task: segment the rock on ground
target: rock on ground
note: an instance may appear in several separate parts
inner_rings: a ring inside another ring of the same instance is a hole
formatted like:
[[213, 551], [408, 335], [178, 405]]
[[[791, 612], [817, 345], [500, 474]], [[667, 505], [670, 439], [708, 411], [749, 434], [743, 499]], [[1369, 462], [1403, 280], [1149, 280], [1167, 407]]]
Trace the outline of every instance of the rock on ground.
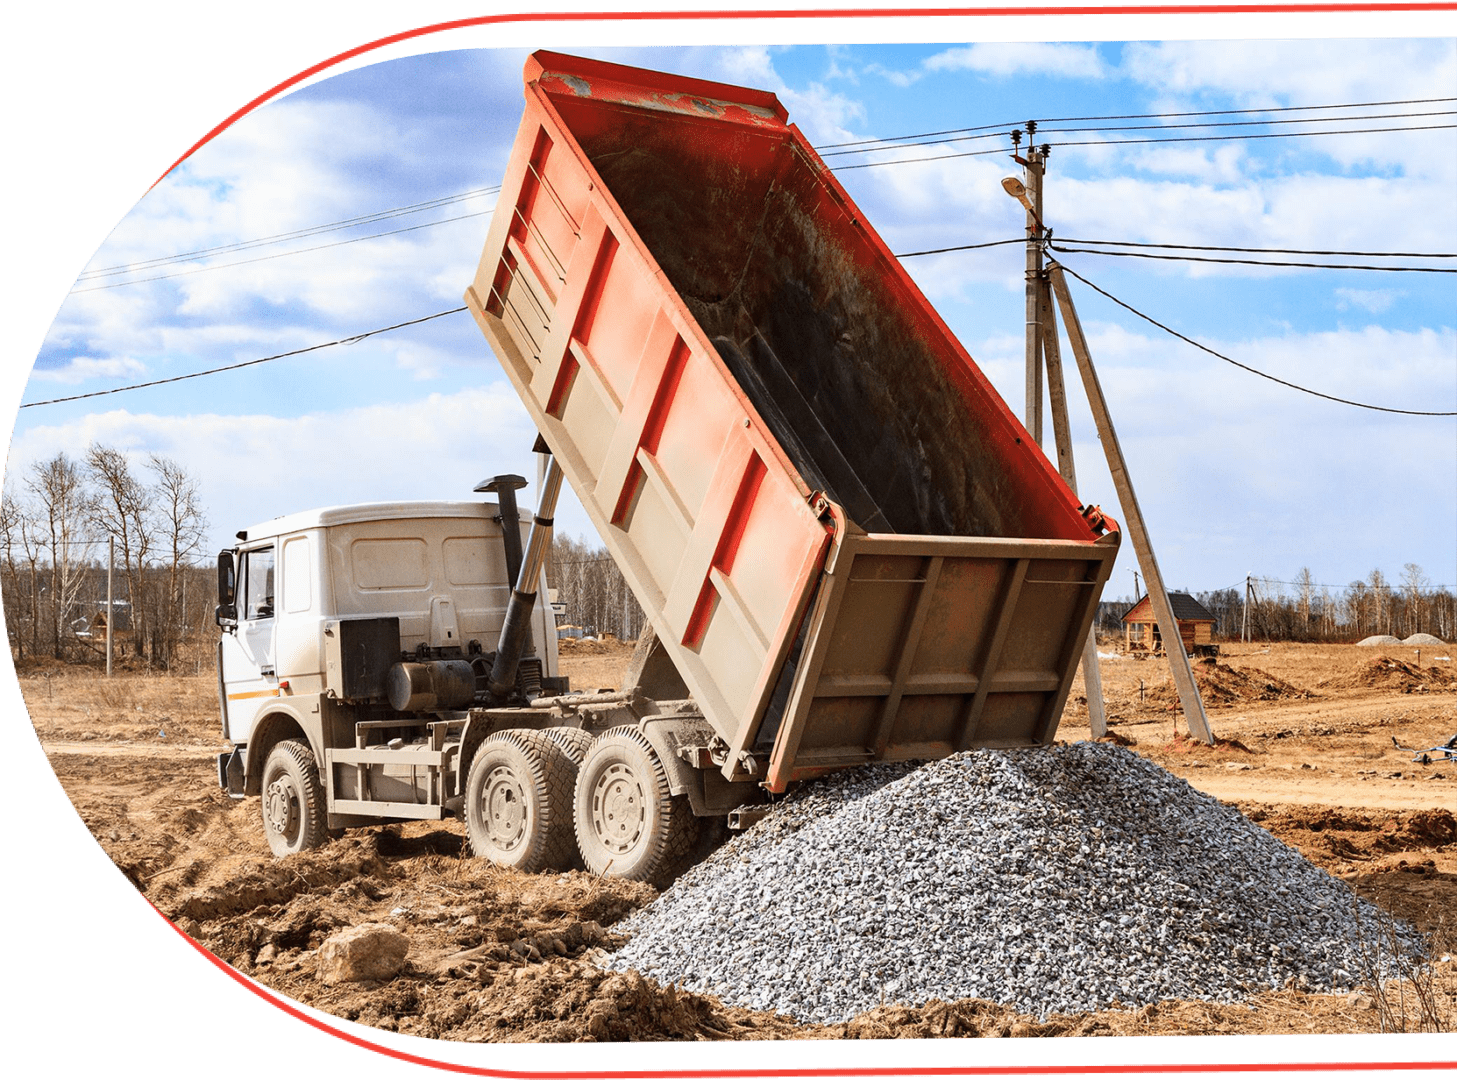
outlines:
[[403, 969], [409, 946], [408, 937], [391, 927], [383, 924], [371, 923], [348, 928], [327, 939], [319, 949], [316, 970], [319, 979], [328, 984], [370, 981], [388, 981]]

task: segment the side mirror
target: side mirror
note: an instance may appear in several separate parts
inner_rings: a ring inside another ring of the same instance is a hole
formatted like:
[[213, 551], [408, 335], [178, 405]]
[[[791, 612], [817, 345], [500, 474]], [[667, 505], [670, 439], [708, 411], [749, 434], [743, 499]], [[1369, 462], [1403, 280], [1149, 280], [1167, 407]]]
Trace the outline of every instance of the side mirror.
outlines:
[[215, 610], [215, 620], [219, 626], [229, 630], [237, 626], [236, 591], [236, 569], [233, 550], [224, 550], [218, 554], [218, 604]]

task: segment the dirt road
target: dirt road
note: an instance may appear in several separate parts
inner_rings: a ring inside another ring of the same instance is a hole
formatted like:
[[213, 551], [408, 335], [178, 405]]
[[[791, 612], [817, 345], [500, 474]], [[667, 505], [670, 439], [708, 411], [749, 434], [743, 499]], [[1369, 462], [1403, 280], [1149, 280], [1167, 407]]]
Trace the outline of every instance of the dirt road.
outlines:
[[[1345, 997], [1269, 992], [1237, 1006], [1175, 1001], [1134, 1012], [1117, 1010], [1038, 1021], [982, 1001], [877, 1008], [842, 1025], [806, 1025], [781, 1015], [749, 1012], [631, 975], [605, 974], [591, 962], [595, 952], [619, 942], [612, 925], [656, 894], [647, 886], [595, 879], [583, 873], [525, 876], [468, 858], [456, 821], [355, 829], [323, 849], [273, 861], [259, 826], [257, 800], [232, 801], [216, 787], [215, 685], [210, 674], [174, 680], [124, 675], [108, 682], [95, 674], [50, 668], [20, 673], [21, 688], [50, 762], [88, 829], [137, 888], [211, 952], [270, 987], [334, 1015], [387, 1029], [458, 1041], [522, 1041], [1323, 1032], [1378, 1031], [1382, 1010], [1370, 989]], [[1386, 656], [1352, 646], [1276, 646], [1232, 650], [1197, 669], [1218, 741], [1212, 748], [1189, 740], [1161, 663], [1110, 657], [1101, 665], [1114, 738], [1240, 810], [1359, 892], [1453, 944], [1444, 916], [1457, 909], [1457, 765], [1421, 765], [1392, 745], [1431, 747], [1457, 732], [1457, 664], [1416, 666], [1399, 652]], [[368, 921], [391, 923], [411, 940], [408, 969], [388, 983], [327, 986], [316, 977], [317, 949], [331, 933]], [[623, 645], [586, 645], [565, 653], [564, 666], [579, 686], [612, 686], [628, 651]], [[1457, 1022], [1457, 963], [1435, 969], [1448, 1023]], [[1089, 737], [1078, 685], [1058, 736], [1067, 741]]]

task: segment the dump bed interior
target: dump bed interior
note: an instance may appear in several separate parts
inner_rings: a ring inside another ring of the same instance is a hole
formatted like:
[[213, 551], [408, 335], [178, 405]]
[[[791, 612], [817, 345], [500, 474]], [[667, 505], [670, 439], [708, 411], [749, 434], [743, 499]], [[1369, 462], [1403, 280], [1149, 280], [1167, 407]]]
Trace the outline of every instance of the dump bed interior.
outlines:
[[865, 532], [1081, 540], [1094, 538], [1073, 498], [1001, 400], [873, 231], [867, 229], [835, 180], [792, 125], [749, 125], [691, 112], [669, 112], [615, 100], [612, 87], [595, 78], [589, 98], [544, 78], [541, 84], [626, 217], [810, 488], [824, 490]]

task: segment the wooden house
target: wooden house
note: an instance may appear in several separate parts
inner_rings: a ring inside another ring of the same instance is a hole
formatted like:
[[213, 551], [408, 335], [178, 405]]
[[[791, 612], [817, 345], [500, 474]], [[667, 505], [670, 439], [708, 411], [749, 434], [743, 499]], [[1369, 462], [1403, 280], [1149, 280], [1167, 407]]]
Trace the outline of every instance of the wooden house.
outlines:
[[[1217, 655], [1218, 648], [1211, 639], [1216, 618], [1201, 604], [1187, 593], [1169, 592], [1169, 599], [1186, 652], [1190, 655]], [[1163, 644], [1150, 598], [1146, 595], [1122, 616], [1125, 632], [1125, 647], [1129, 649], [1146, 649], [1152, 652], [1161, 651]]]

